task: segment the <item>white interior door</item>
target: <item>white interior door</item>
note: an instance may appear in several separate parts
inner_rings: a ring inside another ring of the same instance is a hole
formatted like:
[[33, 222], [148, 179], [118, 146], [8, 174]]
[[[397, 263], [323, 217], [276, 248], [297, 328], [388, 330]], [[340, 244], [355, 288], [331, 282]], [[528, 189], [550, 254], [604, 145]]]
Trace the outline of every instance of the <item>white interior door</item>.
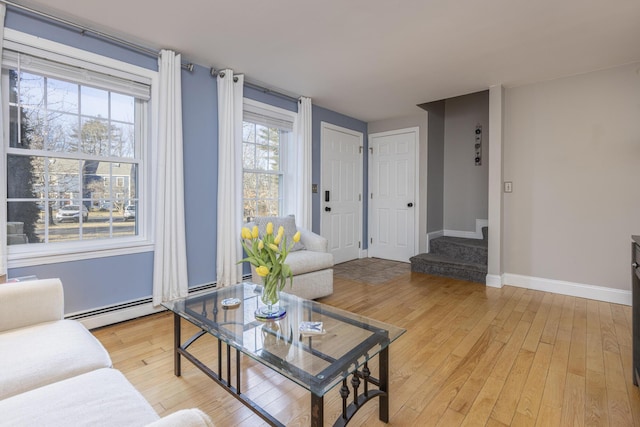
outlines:
[[329, 124], [323, 122], [321, 138], [322, 155], [321, 188], [321, 235], [328, 239], [330, 251], [333, 255], [336, 264], [359, 258], [362, 232], [362, 160], [363, 133], [358, 132]]
[[417, 253], [415, 233], [416, 207], [417, 200], [416, 189], [416, 162], [418, 157], [417, 148], [418, 137], [416, 128], [412, 128], [369, 135], [369, 240], [368, 250], [369, 256], [385, 259], [408, 262], [410, 257]]

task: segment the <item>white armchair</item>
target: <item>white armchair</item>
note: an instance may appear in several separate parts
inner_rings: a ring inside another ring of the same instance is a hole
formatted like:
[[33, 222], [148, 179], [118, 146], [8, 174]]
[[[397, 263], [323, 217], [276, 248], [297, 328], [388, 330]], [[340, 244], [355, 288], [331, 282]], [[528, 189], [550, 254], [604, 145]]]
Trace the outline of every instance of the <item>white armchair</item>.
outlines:
[[[283, 291], [307, 299], [315, 299], [333, 294], [333, 256], [328, 250], [328, 241], [323, 237], [301, 227], [296, 227], [294, 216], [286, 217], [263, 217], [255, 218], [254, 222], [245, 224], [250, 228], [257, 224], [262, 234], [267, 222], [272, 221], [276, 230], [282, 224], [285, 228], [285, 235], [287, 235], [287, 241], [291, 242], [291, 236], [298, 230], [301, 234], [300, 244], [305, 248], [289, 252], [286, 261], [293, 273], [293, 282], [291, 287], [287, 284]], [[262, 280], [252, 265], [252, 281], [261, 285]]]

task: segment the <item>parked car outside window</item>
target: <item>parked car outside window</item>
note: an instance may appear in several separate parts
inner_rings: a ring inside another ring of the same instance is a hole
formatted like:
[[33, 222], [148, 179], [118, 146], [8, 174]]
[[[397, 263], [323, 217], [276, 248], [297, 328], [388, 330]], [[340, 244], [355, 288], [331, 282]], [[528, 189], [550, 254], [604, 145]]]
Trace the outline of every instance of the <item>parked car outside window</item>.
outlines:
[[124, 210], [123, 217], [124, 221], [126, 221], [131, 220], [129, 219], [135, 220], [136, 216], [136, 210], [135, 205], [127, 205]]
[[[80, 210], [80, 205], [67, 205], [61, 207], [56, 214], [56, 218], [59, 222], [66, 221], [72, 221], [79, 222]], [[85, 205], [81, 205], [82, 207], [82, 213], [83, 221], [87, 221], [88, 217], [88, 210]]]
[[110, 211], [114, 209], [114, 205], [113, 202], [107, 201], [101, 203], [99, 209], [102, 211]]

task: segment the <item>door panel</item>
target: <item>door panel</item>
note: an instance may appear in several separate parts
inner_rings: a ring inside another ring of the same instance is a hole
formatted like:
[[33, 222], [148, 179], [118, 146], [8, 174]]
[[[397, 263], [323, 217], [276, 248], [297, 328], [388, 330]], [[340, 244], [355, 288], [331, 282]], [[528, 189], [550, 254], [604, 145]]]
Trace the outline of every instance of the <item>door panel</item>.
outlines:
[[[361, 148], [363, 141], [363, 134], [323, 123], [321, 143], [322, 147], [321, 214], [321, 234], [329, 240], [329, 247], [334, 257], [334, 262], [339, 263], [358, 258], [360, 251], [362, 215], [361, 189], [362, 185], [362, 157]], [[329, 201], [325, 200], [325, 191], [329, 191]]]
[[370, 223], [369, 230], [370, 237], [369, 248], [369, 255], [373, 257], [408, 262], [410, 257], [416, 254], [415, 226], [416, 182], [415, 164], [417, 137], [415, 131], [398, 131], [397, 133], [391, 132], [369, 136], [370, 154], [370, 162], [369, 187], [370, 191], [369, 208]]

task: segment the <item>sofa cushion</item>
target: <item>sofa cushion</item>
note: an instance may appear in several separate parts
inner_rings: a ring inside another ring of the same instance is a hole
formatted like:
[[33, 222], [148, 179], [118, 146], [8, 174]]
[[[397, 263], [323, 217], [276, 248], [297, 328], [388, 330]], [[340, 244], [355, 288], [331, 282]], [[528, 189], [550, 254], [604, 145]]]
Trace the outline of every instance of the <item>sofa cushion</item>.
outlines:
[[[287, 242], [287, 246], [290, 246], [293, 241], [293, 237], [296, 233], [298, 231], [295, 223], [295, 215], [288, 215], [290, 216], [274, 217], [256, 217], [253, 222], [258, 226], [259, 234], [262, 237], [266, 232], [266, 226], [270, 221], [274, 227], [274, 232], [275, 234], [281, 225], [284, 229], [284, 233]], [[291, 252], [297, 251], [305, 249], [304, 245], [300, 242], [296, 242], [291, 249]]]
[[71, 320], [60, 320], [7, 331], [0, 332], [0, 399], [94, 370], [112, 366], [111, 360], [107, 352], [101, 344], [81, 323]]
[[147, 401], [127, 380], [121, 372], [111, 368], [104, 368], [35, 389], [0, 401], [0, 425], [13, 426], [103, 426], [142, 426], [156, 421], [159, 417]]
[[294, 276], [307, 273], [330, 268], [333, 266], [333, 256], [331, 253], [323, 252], [316, 252], [305, 250], [293, 252], [288, 254], [286, 262], [291, 268]]
[[62, 320], [64, 316], [64, 296], [62, 282], [58, 279], [43, 279], [39, 280], [1, 284], [0, 289], [0, 332], [10, 330], [44, 322], [48, 322], [56, 320]]

